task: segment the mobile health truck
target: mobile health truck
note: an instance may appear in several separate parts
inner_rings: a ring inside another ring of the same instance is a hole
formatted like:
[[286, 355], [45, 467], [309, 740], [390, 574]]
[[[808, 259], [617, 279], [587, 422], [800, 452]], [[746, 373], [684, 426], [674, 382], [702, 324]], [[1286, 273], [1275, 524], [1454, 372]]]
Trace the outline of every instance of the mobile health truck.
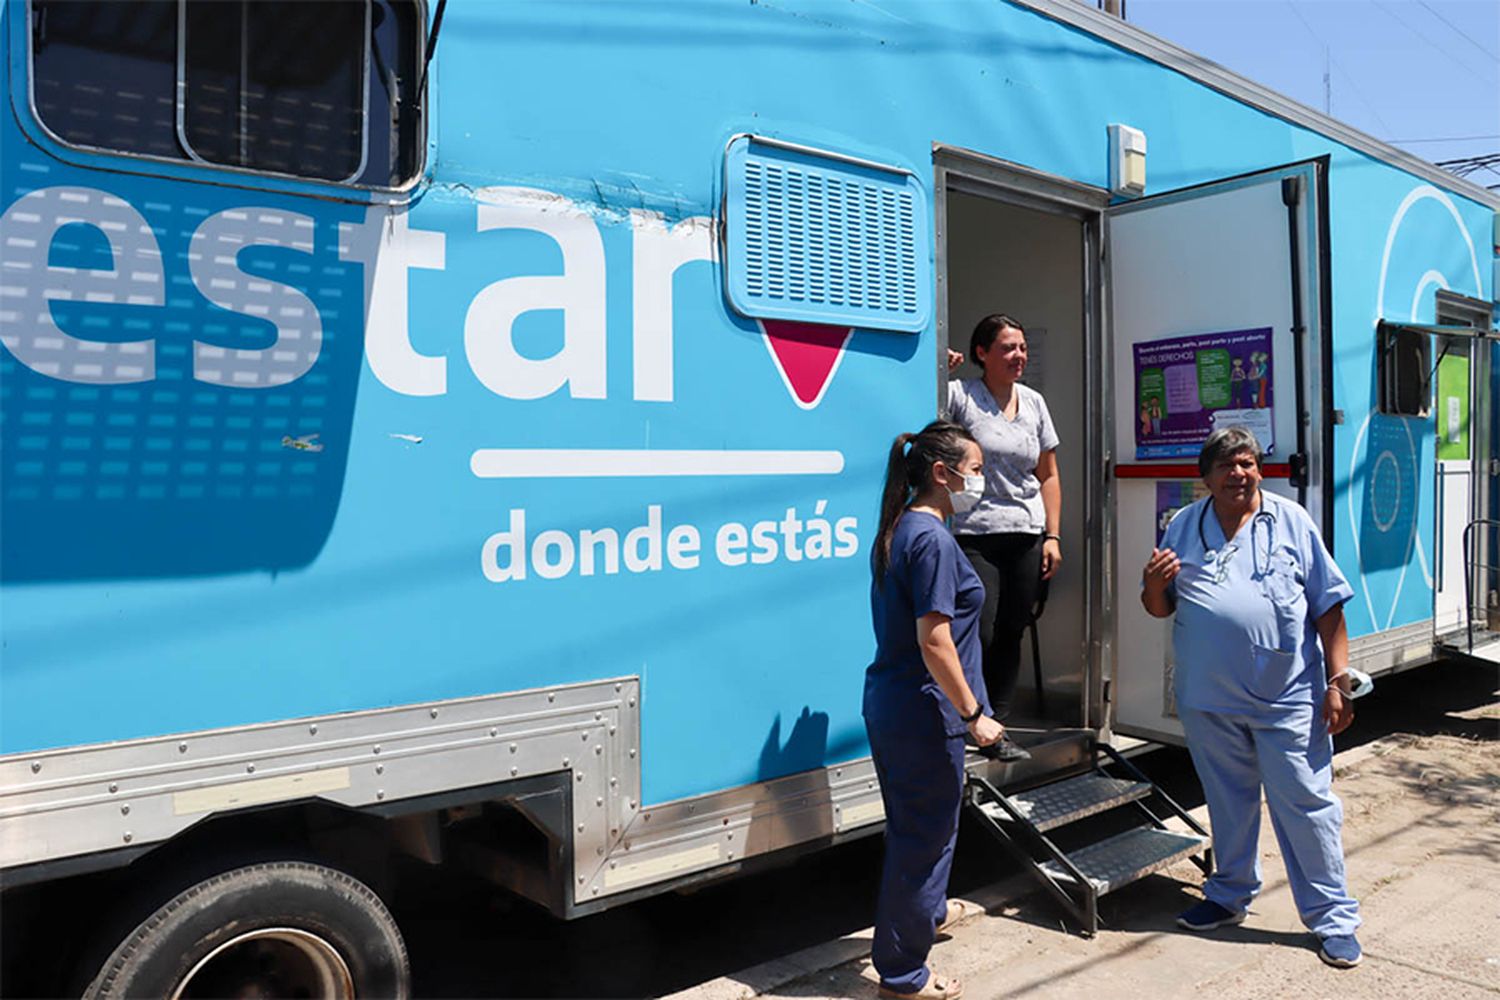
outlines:
[[[947, 356], [983, 315], [1004, 310], [1028, 323], [1032, 384], [1045, 394], [1060, 435], [1064, 563], [1039, 622], [1036, 683], [1017, 729], [1034, 750], [1027, 766], [975, 760], [975, 803], [1088, 923], [1096, 895], [1205, 841], [1162, 826], [1170, 807], [1151, 807], [1141, 832], [1086, 857], [1057, 851], [1046, 830], [1076, 815], [1035, 790], [1086, 778], [1085, 812], [1147, 794], [1112, 749], [1117, 736], [1178, 740], [1164, 628], [1138, 607], [1138, 573], [1166, 516], [1194, 497], [1196, 448], [1218, 422], [1250, 423], [1268, 448], [1267, 487], [1305, 504], [1357, 592], [1347, 608], [1355, 665], [1375, 675], [1434, 662], [1450, 647], [1485, 656], [1494, 577], [1497, 196], [1074, 0], [676, 2], [5, 0], [0, 213], [0, 847], [5, 975], [12, 991], [192, 995], [290, 982], [309, 995], [394, 995], [408, 988], [404, 944], [384, 902], [396, 857], [467, 869], [569, 918], [880, 831], [883, 815], [859, 711], [869, 654], [868, 558], [887, 446], [941, 411]], [[59, 929], [45, 919], [52, 894], [108, 876], [112, 891]]]

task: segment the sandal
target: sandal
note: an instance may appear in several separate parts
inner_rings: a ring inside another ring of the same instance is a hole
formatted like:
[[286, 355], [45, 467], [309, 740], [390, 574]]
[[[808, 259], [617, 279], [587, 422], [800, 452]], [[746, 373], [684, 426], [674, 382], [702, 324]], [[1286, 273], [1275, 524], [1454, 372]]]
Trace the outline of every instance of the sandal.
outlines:
[[962, 984], [956, 977], [940, 976], [936, 973], [932, 973], [923, 987], [917, 991], [904, 993], [889, 989], [883, 985], [878, 988], [878, 995], [883, 1000], [955, 1000], [962, 995]]
[[947, 900], [945, 917], [936, 927], [935, 934], [940, 935], [945, 933], [956, 925], [982, 913], [984, 909], [977, 904], [961, 899], [951, 898]]

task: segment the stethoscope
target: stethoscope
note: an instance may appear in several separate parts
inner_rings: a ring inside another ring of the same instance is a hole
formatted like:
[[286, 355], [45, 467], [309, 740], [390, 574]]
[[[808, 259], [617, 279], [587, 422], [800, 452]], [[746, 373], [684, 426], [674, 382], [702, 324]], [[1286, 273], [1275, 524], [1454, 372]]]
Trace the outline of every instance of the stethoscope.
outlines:
[[[1266, 508], [1264, 494], [1262, 494], [1262, 508], [1252, 519], [1250, 541], [1252, 557], [1252, 568], [1255, 579], [1261, 579], [1270, 571], [1276, 543], [1276, 517]], [[1207, 541], [1204, 527], [1206, 516], [1212, 505], [1212, 498], [1205, 500], [1199, 514], [1197, 529], [1203, 552], [1207, 555], [1213, 551]], [[1263, 526], [1266, 540], [1264, 547], [1258, 547], [1257, 542]], [[1260, 566], [1262, 553], [1264, 554], [1265, 568]], [[1226, 550], [1233, 543], [1226, 538]]]

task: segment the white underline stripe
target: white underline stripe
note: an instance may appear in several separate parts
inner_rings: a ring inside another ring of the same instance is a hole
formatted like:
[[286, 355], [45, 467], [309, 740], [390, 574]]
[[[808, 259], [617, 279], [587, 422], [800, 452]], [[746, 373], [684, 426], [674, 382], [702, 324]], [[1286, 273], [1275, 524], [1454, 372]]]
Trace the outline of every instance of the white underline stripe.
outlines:
[[633, 449], [478, 449], [471, 455], [471, 470], [479, 478], [707, 476], [748, 476], [837, 474], [844, 470], [844, 455], [838, 450], [677, 450]]

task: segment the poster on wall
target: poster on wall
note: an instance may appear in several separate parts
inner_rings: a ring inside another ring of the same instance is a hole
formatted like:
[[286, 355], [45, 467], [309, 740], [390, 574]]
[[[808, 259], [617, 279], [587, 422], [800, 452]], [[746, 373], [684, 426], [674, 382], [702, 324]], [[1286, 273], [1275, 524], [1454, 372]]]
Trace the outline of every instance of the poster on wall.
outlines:
[[1445, 461], [1466, 461], [1470, 459], [1469, 436], [1469, 391], [1470, 369], [1469, 359], [1465, 356], [1450, 354], [1442, 357], [1438, 363], [1437, 382], [1437, 423], [1438, 459]]
[[1136, 460], [1196, 457], [1210, 433], [1221, 426], [1245, 425], [1254, 433], [1267, 454], [1273, 453], [1272, 328], [1264, 327], [1142, 342], [1134, 345]]
[[1157, 481], [1156, 486], [1155, 523], [1155, 547], [1159, 547], [1167, 527], [1178, 511], [1208, 494], [1207, 487], [1200, 479]]

